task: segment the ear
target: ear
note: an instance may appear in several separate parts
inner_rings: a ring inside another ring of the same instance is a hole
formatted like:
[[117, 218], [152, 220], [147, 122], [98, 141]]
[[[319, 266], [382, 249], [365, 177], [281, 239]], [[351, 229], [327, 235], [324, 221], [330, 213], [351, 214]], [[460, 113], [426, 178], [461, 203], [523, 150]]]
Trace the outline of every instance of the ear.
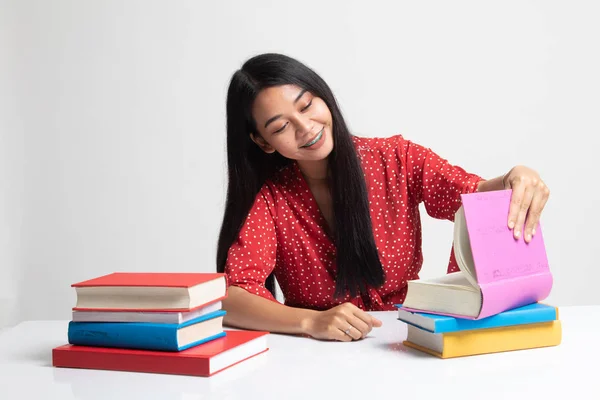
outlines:
[[252, 141], [260, 147], [265, 153], [270, 154], [274, 153], [276, 151], [275, 150], [260, 134], [250, 133], [250, 137]]

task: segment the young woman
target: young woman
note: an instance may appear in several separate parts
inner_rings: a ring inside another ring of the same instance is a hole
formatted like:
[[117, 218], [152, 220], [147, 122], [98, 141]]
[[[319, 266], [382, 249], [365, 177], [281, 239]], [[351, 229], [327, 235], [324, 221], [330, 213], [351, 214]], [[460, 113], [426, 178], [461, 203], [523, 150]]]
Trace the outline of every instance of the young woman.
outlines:
[[[313, 70], [296, 60], [280, 54], [262, 54], [248, 60], [232, 77], [227, 96], [228, 195], [218, 244], [217, 271], [226, 273], [230, 293], [222, 305], [228, 313], [224, 323], [237, 327], [311, 336], [318, 339], [348, 341], [362, 338], [382, 323], [365, 311], [391, 310], [405, 298], [408, 280], [417, 279], [422, 263], [419, 204], [423, 203], [429, 216], [453, 221], [462, 193], [512, 189], [512, 201], [507, 221], [516, 239], [529, 241], [549, 195], [549, 191], [537, 173], [525, 166], [516, 166], [500, 177], [486, 180], [449, 163], [432, 151], [398, 135], [387, 138], [360, 138], [350, 133], [330, 88]], [[274, 278], [279, 282], [286, 304], [276, 301]], [[456, 262], [451, 251], [448, 271], [457, 270]]]

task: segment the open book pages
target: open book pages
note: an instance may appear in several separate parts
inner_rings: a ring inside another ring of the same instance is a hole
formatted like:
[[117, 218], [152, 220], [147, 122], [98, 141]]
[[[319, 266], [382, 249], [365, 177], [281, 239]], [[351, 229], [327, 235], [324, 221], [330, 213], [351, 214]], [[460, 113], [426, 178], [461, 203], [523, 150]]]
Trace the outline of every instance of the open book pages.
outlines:
[[408, 282], [408, 292], [403, 304], [407, 308], [414, 308], [442, 313], [463, 315], [472, 317], [476, 317], [479, 313], [482, 305], [482, 296], [479, 287], [473, 286], [467, 276], [463, 271], [459, 271], [435, 278], [424, 280], [414, 280]]
[[479, 319], [499, 313], [506, 310], [540, 301], [547, 297], [551, 289], [553, 280], [550, 272], [540, 223], [536, 229], [536, 234], [532, 240], [526, 243], [522, 238], [515, 239], [512, 231], [506, 224], [512, 191], [506, 190], [461, 195], [462, 204], [454, 215], [453, 248], [457, 264], [460, 271], [448, 278], [422, 279], [409, 281], [404, 307], [426, 312]]
[[474, 263], [470, 241], [463, 206], [461, 206], [458, 210], [455, 215], [453, 238], [454, 242], [453, 247], [456, 260], [460, 270], [464, 273], [465, 277], [473, 287], [478, 287], [477, 279], [477, 275]]
[[463, 207], [461, 206], [455, 215], [454, 230], [454, 252], [460, 271], [436, 278], [408, 281], [408, 293], [404, 303], [404, 307], [413, 307], [443, 313], [456, 314], [475, 317], [479, 314], [482, 306], [482, 295], [477, 280]]

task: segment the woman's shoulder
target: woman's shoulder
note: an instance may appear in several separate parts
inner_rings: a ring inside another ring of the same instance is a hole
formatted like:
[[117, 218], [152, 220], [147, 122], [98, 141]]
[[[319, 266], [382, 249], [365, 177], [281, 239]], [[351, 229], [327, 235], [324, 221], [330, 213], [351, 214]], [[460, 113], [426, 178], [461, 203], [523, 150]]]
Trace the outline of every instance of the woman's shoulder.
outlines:
[[356, 147], [363, 147], [374, 150], [384, 150], [396, 148], [400, 144], [402, 144], [407, 141], [402, 134], [397, 133], [387, 137], [378, 136], [370, 137], [364, 136], [352, 135], [352, 139]]
[[405, 152], [407, 146], [410, 142], [401, 134], [395, 134], [388, 137], [369, 137], [352, 135], [354, 136], [352, 138], [359, 157], [364, 158], [365, 155], [377, 156], [385, 158], [392, 157], [396, 158], [399, 155]]

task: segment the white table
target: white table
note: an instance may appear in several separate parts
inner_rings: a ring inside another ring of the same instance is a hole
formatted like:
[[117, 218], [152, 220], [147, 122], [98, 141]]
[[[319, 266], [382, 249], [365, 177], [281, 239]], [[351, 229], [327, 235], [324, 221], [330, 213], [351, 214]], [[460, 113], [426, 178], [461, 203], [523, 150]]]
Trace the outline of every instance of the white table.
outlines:
[[51, 367], [51, 348], [66, 343], [67, 321], [29, 321], [0, 333], [0, 399], [162, 399], [326, 399], [337, 400], [386, 398], [403, 399], [511, 399], [600, 398], [600, 370], [597, 365], [600, 355], [597, 340], [600, 336], [600, 306], [561, 308], [560, 315], [563, 325], [563, 343], [556, 347], [442, 360], [405, 347], [401, 343], [406, 336], [406, 325], [396, 319], [396, 312], [372, 313], [384, 322], [383, 327], [374, 330], [369, 337], [361, 341], [348, 343], [319, 341], [308, 338], [271, 334], [269, 338], [270, 351], [209, 378], [109, 371], [55, 368]]

